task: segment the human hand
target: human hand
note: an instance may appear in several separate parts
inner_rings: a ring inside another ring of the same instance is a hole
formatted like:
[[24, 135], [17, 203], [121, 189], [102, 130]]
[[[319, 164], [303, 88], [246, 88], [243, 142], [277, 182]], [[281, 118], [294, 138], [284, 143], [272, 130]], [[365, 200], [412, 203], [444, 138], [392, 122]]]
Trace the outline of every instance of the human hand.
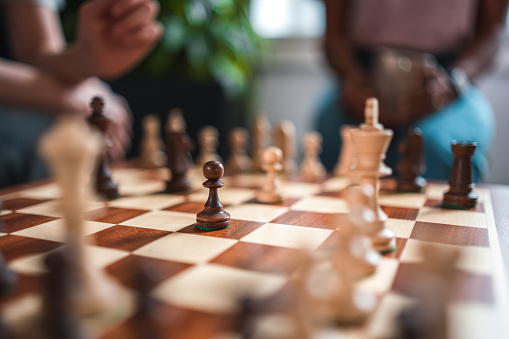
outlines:
[[155, 20], [159, 10], [159, 2], [152, 0], [92, 0], [87, 2], [80, 8], [78, 28], [78, 35], [76, 46], [83, 65], [87, 69], [84, 71], [90, 75], [109, 78], [118, 76], [134, 67], [154, 46], [161, 36], [163, 29], [161, 24]]
[[108, 151], [114, 161], [119, 160], [123, 158], [130, 145], [132, 132], [132, 122], [130, 110], [126, 100], [122, 97], [112, 92], [109, 86], [96, 78], [90, 78], [73, 86], [68, 87], [64, 90], [62, 98], [62, 113], [67, 114], [71, 112], [87, 117], [90, 113], [90, 109], [89, 105], [92, 98], [97, 96], [103, 97], [105, 103], [104, 112], [107, 117], [111, 119], [111, 123], [109, 127], [108, 134], [112, 141], [112, 146]]
[[451, 102], [456, 96], [455, 92], [448, 76], [445, 70], [441, 68], [425, 68], [423, 73], [419, 75], [414, 79], [413, 90], [406, 96], [402, 97], [399, 101], [399, 115], [402, 121], [410, 123], [420, 119], [442, 108]]

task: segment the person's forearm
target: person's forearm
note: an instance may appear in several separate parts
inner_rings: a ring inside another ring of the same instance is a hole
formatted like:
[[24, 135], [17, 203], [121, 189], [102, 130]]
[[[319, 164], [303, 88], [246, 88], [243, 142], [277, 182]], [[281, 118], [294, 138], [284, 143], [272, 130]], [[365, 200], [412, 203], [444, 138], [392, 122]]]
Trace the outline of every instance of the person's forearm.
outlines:
[[64, 104], [62, 99], [64, 90], [62, 86], [48, 75], [33, 67], [18, 63], [0, 59], [0, 102], [2, 106], [7, 106], [25, 109], [35, 109], [52, 114], [60, 112], [64, 109]]
[[330, 65], [341, 78], [350, 77], [354, 77], [364, 73], [356, 58], [353, 47], [347, 36], [346, 20], [347, 10], [347, 1], [326, 0], [327, 22], [325, 38], [325, 53]]
[[464, 70], [469, 79], [473, 79], [479, 75], [491, 65], [499, 46], [504, 33], [504, 27], [508, 4], [509, 0], [499, 0], [495, 1], [481, 1], [475, 36], [471, 43], [467, 45], [452, 64], [450, 68], [452, 69], [456, 67], [460, 68]]

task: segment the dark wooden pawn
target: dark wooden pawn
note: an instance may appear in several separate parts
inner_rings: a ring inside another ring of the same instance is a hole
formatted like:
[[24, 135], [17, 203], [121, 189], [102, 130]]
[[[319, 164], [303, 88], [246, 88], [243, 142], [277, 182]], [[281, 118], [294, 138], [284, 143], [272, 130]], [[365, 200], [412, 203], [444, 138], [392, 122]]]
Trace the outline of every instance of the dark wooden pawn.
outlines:
[[231, 219], [229, 214], [224, 210], [219, 198], [217, 190], [225, 185], [220, 179], [224, 173], [224, 168], [222, 163], [218, 161], [207, 161], [203, 167], [203, 174], [208, 180], [203, 183], [204, 187], [209, 188], [209, 195], [203, 211], [199, 212], [196, 217], [197, 227], [206, 230], [217, 230], [226, 228], [230, 226]]
[[403, 142], [398, 145], [398, 150], [401, 156], [401, 160], [398, 162], [397, 167], [398, 174], [397, 187], [398, 191], [407, 192], [422, 192], [427, 184], [426, 180], [422, 176], [425, 170], [424, 151], [424, 142], [421, 130], [418, 128], [410, 128]]
[[100, 155], [98, 159], [95, 182], [96, 192], [108, 198], [114, 198], [119, 196], [118, 184], [112, 180], [112, 174], [108, 162], [108, 154], [107, 150], [112, 146], [112, 140], [106, 135], [111, 121], [104, 113], [104, 102], [102, 98], [98, 97], [94, 97], [90, 104], [92, 114], [87, 118], [90, 125], [101, 133], [104, 137], [104, 142], [105, 146], [103, 151]]
[[134, 319], [136, 338], [145, 339], [162, 339], [163, 337], [162, 333], [163, 331], [161, 320], [159, 319], [155, 300], [150, 295], [150, 293], [156, 284], [155, 274], [154, 270], [149, 267], [144, 266], [140, 268], [135, 277], [135, 288], [138, 292], [136, 302], [137, 310]]
[[71, 311], [68, 305], [70, 287], [69, 270], [70, 264], [62, 251], [56, 251], [46, 257], [44, 263], [48, 272], [45, 276], [44, 280], [43, 317], [43, 323], [45, 327], [46, 338], [73, 339], [83, 339], [87, 338], [76, 317]]
[[[14, 289], [17, 282], [17, 277], [16, 273], [8, 268], [6, 264], [3, 256], [0, 251], [0, 297], [10, 294]], [[0, 231], [4, 230], [3, 229], [3, 225], [0, 221]], [[2, 201], [0, 198], [0, 212], [2, 208]]]
[[188, 171], [194, 166], [190, 152], [194, 146], [185, 131], [169, 131], [166, 138], [167, 166], [171, 174], [171, 179], [166, 182], [166, 192], [186, 192], [191, 190], [191, 182], [187, 175]]
[[476, 206], [478, 194], [472, 190], [476, 186], [473, 182], [472, 167], [472, 157], [477, 146], [477, 142], [464, 142], [452, 141], [452, 151], [454, 156], [454, 160], [449, 183], [449, 191], [444, 194], [443, 201], [443, 207], [455, 209], [468, 209]]

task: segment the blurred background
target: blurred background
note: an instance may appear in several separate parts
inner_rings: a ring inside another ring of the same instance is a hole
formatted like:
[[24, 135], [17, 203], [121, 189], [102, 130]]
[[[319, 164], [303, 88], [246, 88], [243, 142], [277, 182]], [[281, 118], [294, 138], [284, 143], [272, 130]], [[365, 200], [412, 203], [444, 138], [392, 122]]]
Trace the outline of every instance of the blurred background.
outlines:
[[[325, 11], [323, 3], [318, 0], [159, 0], [161, 7], [160, 19], [165, 27], [165, 33], [161, 43], [135, 71], [126, 76], [111, 83], [113, 89], [128, 98], [135, 119], [133, 144], [129, 157], [138, 155], [141, 132], [141, 118], [148, 114], [156, 114], [164, 124], [171, 109], [177, 107], [183, 110], [190, 136], [196, 141], [197, 130], [206, 125], [215, 125], [220, 131], [220, 154], [226, 156], [228, 152], [227, 133], [233, 126], [249, 126], [254, 116], [261, 111], [265, 112], [272, 126], [284, 118], [292, 121], [296, 124], [298, 144], [306, 132], [312, 129], [313, 114], [333, 81], [333, 74], [328, 67], [323, 53], [322, 40], [325, 28]], [[509, 184], [509, 157], [506, 150], [509, 145], [509, 95], [509, 27], [506, 33], [494, 68], [478, 81], [478, 85], [491, 101], [497, 117], [497, 134], [490, 159], [491, 163], [490, 173], [484, 180], [488, 183]], [[67, 36], [72, 39], [76, 9], [80, 2], [70, 2], [61, 16]], [[297, 144], [300, 151], [303, 145]]]

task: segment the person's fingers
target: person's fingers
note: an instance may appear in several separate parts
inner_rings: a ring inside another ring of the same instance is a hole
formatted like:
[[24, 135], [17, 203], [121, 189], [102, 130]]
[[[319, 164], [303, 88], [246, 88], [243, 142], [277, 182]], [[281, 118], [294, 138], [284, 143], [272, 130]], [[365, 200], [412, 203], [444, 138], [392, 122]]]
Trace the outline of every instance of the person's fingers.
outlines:
[[116, 21], [112, 27], [113, 33], [116, 37], [122, 38], [127, 37], [131, 35], [136, 34], [147, 27], [149, 27], [155, 23], [154, 19], [159, 11], [159, 3], [152, 1], [148, 2], [144, 2], [138, 6], [134, 8]]
[[113, 6], [111, 10], [111, 16], [115, 18], [118, 18], [123, 16], [134, 8], [135, 8], [146, 2], [150, 2], [152, 0], [117, 0], [117, 1]]

